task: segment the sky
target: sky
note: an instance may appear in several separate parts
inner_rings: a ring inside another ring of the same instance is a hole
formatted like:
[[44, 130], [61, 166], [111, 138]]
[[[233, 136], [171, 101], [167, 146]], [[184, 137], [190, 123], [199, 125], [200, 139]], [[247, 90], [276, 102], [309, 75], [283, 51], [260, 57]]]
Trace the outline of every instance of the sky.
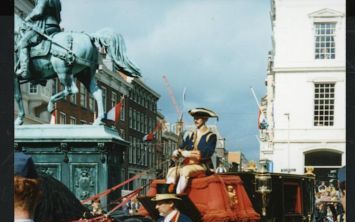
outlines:
[[[176, 122], [178, 117], [163, 81], [163, 74], [167, 77], [180, 108], [184, 114], [183, 118], [186, 124], [192, 124], [192, 118], [186, 113], [190, 108], [203, 107], [211, 109], [219, 115], [219, 121], [211, 118], [207, 124], [217, 125], [221, 136], [225, 138], [226, 150], [231, 151], [242, 151], [248, 160], [259, 160], [259, 148], [257, 122], [258, 106], [249, 87], [253, 87], [258, 100], [266, 94], [265, 83], [268, 51], [272, 48], [271, 44], [270, 1], [250, 0], [62, 0], [61, 25], [67, 31], [83, 31], [90, 34], [107, 27], [111, 28], [124, 37], [128, 57], [140, 68], [143, 81], [161, 96], [158, 102], [158, 109], [170, 123]], [[186, 87], [185, 103], [182, 102], [182, 94]]]

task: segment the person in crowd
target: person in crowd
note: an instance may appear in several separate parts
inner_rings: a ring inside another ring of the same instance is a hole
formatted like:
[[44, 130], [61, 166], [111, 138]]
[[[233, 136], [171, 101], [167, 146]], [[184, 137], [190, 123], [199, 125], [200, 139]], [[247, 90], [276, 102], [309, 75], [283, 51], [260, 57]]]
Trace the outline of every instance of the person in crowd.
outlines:
[[315, 199], [316, 205], [321, 199], [321, 194], [322, 193], [318, 192], [315, 194]]
[[318, 222], [324, 222], [324, 221], [326, 217], [326, 207], [324, 203], [321, 202], [316, 205], [315, 214], [315, 221]]
[[342, 205], [343, 210], [343, 214], [341, 219], [344, 221], [346, 221], [346, 166], [342, 167], [344, 168], [339, 169], [338, 174], [338, 186], [340, 191], [340, 195], [341, 195], [340, 201]]
[[176, 189], [176, 193], [179, 194], [183, 193], [188, 183], [189, 178], [193, 177], [202, 172], [206, 172], [209, 170], [211, 162], [211, 157], [215, 150], [216, 146], [217, 138], [216, 134], [209, 129], [206, 124], [208, 118], [213, 117], [218, 118], [217, 114], [209, 109], [203, 108], [190, 109], [188, 113], [194, 118], [194, 122], [196, 129], [188, 133], [184, 137], [182, 144], [179, 145], [179, 149], [175, 150], [172, 155], [175, 160], [183, 156], [184, 160], [181, 168], [178, 166], [170, 167], [168, 171], [167, 176], [166, 182], [169, 184], [175, 184], [178, 176], [179, 178]]
[[156, 208], [159, 212], [160, 218], [158, 218], [157, 222], [192, 222], [191, 218], [184, 214], [179, 211], [176, 206], [177, 201], [181, 201], [181, 198], [177, 197], [177, 195], [176, 194], [171, 192], [169, 188], [169, 184], [157, 184], [157, 194], [152, 199], [155, 203], [156, 204]]
[[223, 163], [219, 163], [219, 165], [216, 170], [216, 173], [226, 173], [227, 172], [226, 168], [225, 168]]
[[91, 212], [93, 216], [101, 215], [105, 213], [106, 213], [102, 208], [100, 199], [95, 199], [94, 201], [93, 199], [92, 205], [91, 203], [92, 208]]
[[132, 198], [130, 202], [130, 207], [129, 214], [132, 215], [136, 215], [138, 212], [138, 210], [140, 206], [140, 204], [137, 198], [137, 196], [136, 196]]
[[[127, 202], [127, 203], [123, 205], [122, 209], [125, 216], [128, 216], [129, 215], [130, 205], [130, 201]], [[122, 202], [128, 201], [127, 200], [127, 199], [125, 196], [122, 200]]]
[[232, 162], [232, 164], [229, 168], [228, 171], [231, 172], [238, 172], [239, 170], [239, 164], [235, 162]]
[[42, 194], [40, 190], [40, 186], [41, 180], [40, 180], [36, 171], [34, 163], [31, 156], [27, 155], [22, 152], [15, 152], [14, 161], [14, 222], [34, 222], [34, 218], [35, 210], [42, 197]]
[[343, 208], [341, 204], [337, 202], [334, 202], [334, 207], [336, 214], [337, 222], [341, 222], [345, 221], [343, 219]]
[[318, 192], [322, 192], [326, 191], [327, 187], [325, 184], [325, 181], [323, 181], [322, 180], [321, 185], [318, 186]]

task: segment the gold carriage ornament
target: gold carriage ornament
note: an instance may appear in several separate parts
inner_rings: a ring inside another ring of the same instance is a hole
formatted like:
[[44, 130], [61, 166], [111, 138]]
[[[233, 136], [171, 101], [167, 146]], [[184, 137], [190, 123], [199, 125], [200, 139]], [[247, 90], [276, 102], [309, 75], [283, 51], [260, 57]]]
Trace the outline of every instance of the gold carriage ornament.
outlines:
[[257, 167], [256, 168], [256, 163], [255, 162], [251, 160], [251, 161], [248, 162], [246, 171], [251, 172], [252, 172], [256, 171]]
[[269, 194], [271, 193], [272, 189], [272, 182], [271, 177], [266, 168], [265, 164], [260, 164], [260, 169], [255, 176], [255, 191], [261, 195], [262, 201], [262, 216], [266, 217], [266, 210], [269, 200]]
[[306, 173], [305, 174], [309, 176], [315, 176], [314, 171], [314, 167], [312, 166], [307, 166], [306, 169]]

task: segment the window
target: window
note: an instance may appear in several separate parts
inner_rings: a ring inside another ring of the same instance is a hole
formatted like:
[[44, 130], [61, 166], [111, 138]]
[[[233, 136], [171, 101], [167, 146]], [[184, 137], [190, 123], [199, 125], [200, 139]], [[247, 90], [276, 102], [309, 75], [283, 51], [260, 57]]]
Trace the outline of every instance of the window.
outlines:
[[[154, 151], [153, 153], [152, 158], [152, 162], [155, 166], [156, 164], [155, 160], [156, 162], [156, 155], [155, 157], [156, 153]], [[153, 147], [153, 149], [154, 149], [154, 148]]]
[[116, 106], [117, 102], [117, 94], [114, 92], [112, 92], [111, 99], [111, 107], [112, 107]]
[[120, 120], [125, 121], [125, 98], [122, 102], [122, 104], [120, 116]]
[[314, 110], [314, 126], [333, 126], [334, 124], [334, 109], [335, 95], [334, 97], [335, 91], [335, 83], [315, 83], [315, 89]]
[[148, 146], [146, 145], [144, 145], [144, 151], [146, 155], [145, 160], [145, 166], [150, 167], [150, 150]]
[[82, 107], [87, 108], [87, 104], [86, 99], [87, 91], [84, 85], [85, 84], [80, 83], [80, 104]]
[[133, 118], [132, 113], [132, 109], [130, 106], [129, 111], [129, 127], [132, 128], [133, 126], [133, 119], [132, 116]]
[[76, 123], [76, 118], [72, 116], [70, 116], [70, 124], [75, 125]]
[[135, 129], [136, 131], [137, 127], [137, 113], [135, 109], [133, 109], [133, 129]]
[[95, 112], [95, 103], [94, 99], [92, 95], [90, 95], [89, 98], [89, 110], [93, 112]]
[[141, 127], [141, 132], [145, 133], [144, 132], [144, 115], [145, 114], [141, 113], [141, 119], [140, 123]]
[[142, 165], [147, 166], [147, 153], [145, 147], [144, 148], [143, 144], [141, 144], [142, 159]]
[[132, 144], [133, 150], [133, 164], [136, 164], [137, 163], [138, 155], [137, 149], [136, 140], [137, 139], [133, 138], [133, 146]]
[[125, 130], [124, 129], [120, 129], [120, 135], [124, 140], [126, 138], [125, 134]]
[[138, 144], [138, 139], [136, 138], [134, 138], [134, 140], [136, 151], [137, 161], [136, 159], [136, 164], [140, 164], [141, 159], [141, 155], [140, 144]]
[[107, 92], [107, 91], [105, 87], [101, 87], [102, 93], [103, 104], [104, 110], [107, 110], [106, 104]]
[[72, 94], [71, 96], [70, 94], [70, 102], [74, 104], [76, 104], [76, 94]]
[[145, 113], [144, 118], [144, 133], [148, 133], [147, 124], [147, 116]]
[[133, 140], [132, 136], [129, 136], [130, 145], [129, 150], [129, 163], [133, 163], [133, 154], [134, 156], [133, 151], [133, 147], [132, 143], [133, 145]]
[[62, 112], [60, 112], [60, 122], [58, 123], [62, 124], [66, 124], [66, 114]]
[[[134, 181], [128, 184], [129, 190], [134, 190]], [[129, 173], [129, 178], [131, 178], [135, 176], [136, 174]]]
[[148, 118], [148, 130], [149, 132], [152, 128], [152, 119], [150, 118]]
[[38, 92], [38, 85], [30, 84], [29, 89], [29, 93], [32, 94], [37, 94]]
[[335, 33], [335, 23], [315, 23], [315, 59], [335, 59], [335, 39], [334, 41]]
[[302, 212], [302, 203], [301, 198], [302, 194], [300, 185], [297, 183], [288, 182], [283, 184], [284, 202], [283, 200], [286, 217], [290, 216], [293, 214], [301, 214]]

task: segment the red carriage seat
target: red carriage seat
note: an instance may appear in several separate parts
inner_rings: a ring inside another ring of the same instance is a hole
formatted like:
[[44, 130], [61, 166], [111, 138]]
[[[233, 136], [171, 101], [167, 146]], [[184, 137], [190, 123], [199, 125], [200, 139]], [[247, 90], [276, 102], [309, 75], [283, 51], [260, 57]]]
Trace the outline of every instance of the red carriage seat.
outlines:
[[[235, 221], [252, 222], [260, 220], [260, 216], [253, 208], [253, 206], [244, 188], [243, 183], [239, 176], [233, 175], [222, 175], [214, 174], [210, 176], [200, 177], [202, 174], [200, 175], [195, 175], [198, 177], [191, 178], [191, 181], [186, 190], [187, 195], [196, 207], [202, 216], [202, 222], [209, 222]], [[165, 180], [154, 180], [151, 185], [147, 195], [153, 197], [156, 193], [156, 184], [161, 183], [165, 183]], [[234, 188], [237, 201], [236, 203], [232, 203], [227, 190], [227, 185], [230, 185]], [[142, 215], [148, 215], [149, 213], [142, 207], [139, 212]]]

